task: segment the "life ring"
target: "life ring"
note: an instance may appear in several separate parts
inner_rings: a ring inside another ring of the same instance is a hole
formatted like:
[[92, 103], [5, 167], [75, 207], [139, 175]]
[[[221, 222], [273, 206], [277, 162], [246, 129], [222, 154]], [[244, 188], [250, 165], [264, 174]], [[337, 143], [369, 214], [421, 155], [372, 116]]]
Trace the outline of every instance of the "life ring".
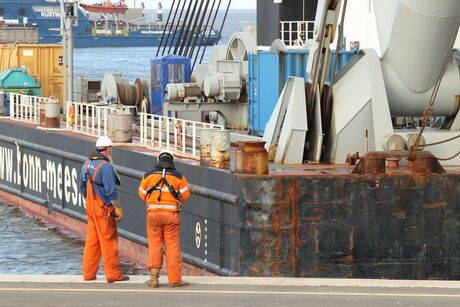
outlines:
[[73, 104], [72, 104], [69, 109], [68, 118], [67, 120], [70, 126], [73, 126], [75, 123], [75, 108]]

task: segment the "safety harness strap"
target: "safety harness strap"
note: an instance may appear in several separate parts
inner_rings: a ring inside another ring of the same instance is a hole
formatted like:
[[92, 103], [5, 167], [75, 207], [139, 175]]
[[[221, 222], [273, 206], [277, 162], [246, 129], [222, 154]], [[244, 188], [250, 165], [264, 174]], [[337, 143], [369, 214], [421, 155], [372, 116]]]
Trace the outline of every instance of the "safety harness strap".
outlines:
[[158, 191], [160, 192], [157, 200], [160, 201], [161, 199], [161, 192], [166, 190], [161, 186], [165, 185], [169, 191], [178, 202], [181, 203], [182, 199], [181, 192], [177, 190], [166, 180], [165, 175], [166, 169], [163, 169], [161, 179], [153, 186], [147, 190], [147, 196], [151, 196], [149, 195], [154, 191]]
[[103, 186], [103, 184], [96, 182], [95, 179], [99, 170], [99, 168], [104, 164], [109, 162], [103, 161], [94, 169], [93, 176], [91, 177], [89, 177], [89, 167], [90, 161], [88, 161], [85, 167], [85, 181], [84, 181], [85, 183], [88, 178], [91, 184], [93, 195], [93, 199], [95, 199], [95, 196], [96, 192], [94, 187], [94, 183], [95, 184], [99, 186]]

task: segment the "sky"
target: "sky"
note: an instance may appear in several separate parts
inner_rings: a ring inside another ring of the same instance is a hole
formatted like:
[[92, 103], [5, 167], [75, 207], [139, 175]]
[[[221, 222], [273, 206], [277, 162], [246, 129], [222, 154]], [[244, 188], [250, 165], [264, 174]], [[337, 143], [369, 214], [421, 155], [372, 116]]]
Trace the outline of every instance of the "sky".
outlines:
[[[141, 2], [144, 2], [146, 8], [156, 8], [159, 1], [161, 1], [163, 8], [169, 8], [173, 2], [173, 0], [126, 0], [127, 5], [131, 7], [133, 6], [135, 1], [137, 7], [139, 7]], [[256, 4], [257, 0], [232, 0], [231, 4], [230, 9], [256, 9]], [[86, 3], [99, 3], [104, 1], [98, 0], [82, 0], [79, 2]], [[222, 0], [221, 8], [226, 8], [229, 0]], [[119, 1], [117, 0], [112, 0], [113, 4]], [[176, 0], [176, 6], [177, 4], [179, 0]], [[210, 6], [212, 3], [210, 1]]]

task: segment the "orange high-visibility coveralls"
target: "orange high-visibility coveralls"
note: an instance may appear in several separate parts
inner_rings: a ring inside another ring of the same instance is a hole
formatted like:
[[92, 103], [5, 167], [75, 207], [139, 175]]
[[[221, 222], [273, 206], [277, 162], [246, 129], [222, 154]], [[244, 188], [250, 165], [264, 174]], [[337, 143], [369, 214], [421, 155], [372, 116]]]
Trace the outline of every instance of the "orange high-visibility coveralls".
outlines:
[[[96, 274], [98, 270], [101, 253], [103, 259], [106, 278], [109, 283], [116, 281], [122, 280], [123, 276], [119, 267], [117, 226], [113, 216], [114, 206], [106, 206], [97, 194], [91, 181], [87, 179], [87, 193], [86, 202], [87, 224], [87, 234], [83, 257], [83, 276], [85, 280], [92, 280], [96, 278]], [[100, 167], [107, 162], [103, 161], [96, 168], [91, 179], [95, 182], [97, 173]]]
[[[166, 252], [166, 263], [169, 283], [179, 283], [182, 279], [181, 269], [182, 263], [182, 259], [180, 247], [180, 215], [181, 203], [176, 200], [173, 195], [165, 185], [160, 186], [161, 191], [153, 191], [150, 195], [146, 192], [157, 183], [162, 177], [162, 168], [156, 168], [151, 171], [146, 173], [141, 182], [138, 192], [140, 198], [146, 201], [147, 209], [147, 216], [146, 225], [148, 241], [148, 258], [147, 265], [149, 269], [154, 268], [162, 269], [163, 255], [162, 245], [165, 244]], [[173, 188], [181, 193], [182, 198], [182, 202], [188, 199], [190, 195], [186, 178], [176, 170], [166, 170], [165, 178]]]

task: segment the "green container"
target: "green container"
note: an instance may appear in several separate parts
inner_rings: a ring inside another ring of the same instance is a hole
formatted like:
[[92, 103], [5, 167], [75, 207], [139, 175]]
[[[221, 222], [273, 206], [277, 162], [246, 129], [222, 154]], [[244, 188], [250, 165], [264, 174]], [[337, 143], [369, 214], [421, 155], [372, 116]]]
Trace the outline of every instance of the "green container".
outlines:
[[35, 96], [41, 96], [41, 85], [31, 76], [27, 72], [22, 69], [16, 68], [12, 69], [7, 69], [0, 74], [0, 90], [5, 92], [26, 93]]

